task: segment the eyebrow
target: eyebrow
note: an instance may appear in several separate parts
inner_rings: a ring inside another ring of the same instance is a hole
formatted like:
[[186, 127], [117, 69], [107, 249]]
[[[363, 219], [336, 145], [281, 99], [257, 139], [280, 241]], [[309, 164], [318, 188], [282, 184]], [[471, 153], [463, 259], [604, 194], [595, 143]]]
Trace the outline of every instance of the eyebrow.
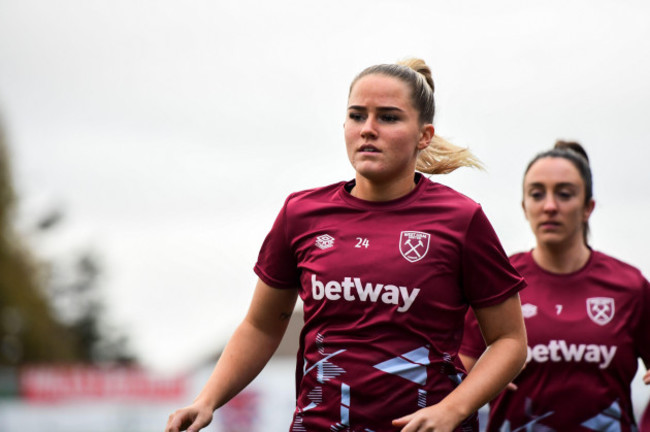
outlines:
[[[385, 107], [379, 107], [378, 106], [377, 111], [382, 112], [395, 112], [393, 111], [403, 112], [402, 108], [397, 107], [387, 106]], [[350, 105], [352, 106], [348, 106], [348, 110], [368, 111], [366, 110], [368, 109], [364, 106], [356, 105]]]
[[[571, 182], [561, 182], [554, 185], [553, 184], [554, 188], [561, 187], [572, 187], [577, 188], [580, 186], [576, 184]], [[527, 185], [528, 188], [532, 188], [545, 187], [545, 184], [541, 182], [534, 182]]]

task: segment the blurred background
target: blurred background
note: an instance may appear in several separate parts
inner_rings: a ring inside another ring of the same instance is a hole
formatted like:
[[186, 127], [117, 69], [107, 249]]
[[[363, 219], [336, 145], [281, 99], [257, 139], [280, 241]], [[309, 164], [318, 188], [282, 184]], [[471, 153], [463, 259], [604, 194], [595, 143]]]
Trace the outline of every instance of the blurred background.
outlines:
[[[354, 177], [346, 157], [342, 132], [348, 87], [355, 75], [367, 66], [413, 56], [424, 58], [433, 70], [437, 96], [436, 133], [478, 154], [488, 170], [465, 169], [433, 180], [448, 184], [481, 203], [509, 254], [531, 248], [534, 240], [520, 209], [522, 173], [528, 160], [560, 138], [581, 141], [591, 157], [597, 205], [591, 220], [591, 245], [650, 273], [648, 244], [650, 128], [650, 3], [641, 0], [511, 1], [373, 0], [314, 2], [287, 0], [192, 1], [156, 0], [0, 0], [0, 431], [161, 431], [171, 410], [190, 402], [199, 390], [226, 341], [246, 311], [256, 278], [252, 271], [261, 243], [288, 193]], [[218, 413], [209, 431], [287, 430], [292, 411], [295, 332], [302, 318], [296, 316], [284, 347], [250, 389]], [[634, 394], [637, 413], [645, 406], [650, 394], [636, 377]]]

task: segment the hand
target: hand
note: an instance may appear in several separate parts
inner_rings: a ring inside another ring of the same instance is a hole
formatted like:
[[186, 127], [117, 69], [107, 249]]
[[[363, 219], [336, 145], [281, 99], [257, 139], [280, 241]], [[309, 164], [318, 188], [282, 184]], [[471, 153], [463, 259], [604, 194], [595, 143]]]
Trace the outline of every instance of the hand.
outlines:
[[196, 403], [187, 407], [177, 410], [169, 416], [165, 432], [178, 432], [187, 430], [189, 432], [197, 432], [208, 425], [209, 425], [212, 420], [213, 411], [209, 408], [200, 405]]
[[401, 432], [452, 432], [458, 425], [462, 419], [458, 419], [448, 410], [444, 409], [438, 405], [433, 405], [419, 410], [414, 413], [392, 421], [393, 426], [402, 427]]
[[650, 370], [647, 370], [643, 377], [643, 381], [646, 385], [650, 385]]
[[512, 391], [516, 391], [518, 388], [518, 386], [512, 382], [510, 382], [506, 387], [507, 390]]

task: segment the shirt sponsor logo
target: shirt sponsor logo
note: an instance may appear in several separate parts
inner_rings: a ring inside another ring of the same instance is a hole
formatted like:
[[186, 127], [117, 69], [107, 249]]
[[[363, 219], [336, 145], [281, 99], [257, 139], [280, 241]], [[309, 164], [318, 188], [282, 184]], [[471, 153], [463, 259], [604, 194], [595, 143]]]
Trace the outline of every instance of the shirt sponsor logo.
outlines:
[[430, 234], [417, 231], [401, 231], [400, 238], [399, 249], [402, 256], [408, 261], [412, 263], [421, 260], [428, 252], [430, 241]]
[[528, 303], [521, 305], [522, 313], [524, 318], [529, 318], [533, 317], [537, 315], [537, 310], [538, 310], [537, 306], [529, 303]]
[[387, 304], [399, 305], [397, 312], [406, 312], [412, 305], [420, 291], [419, 287], [411, 290], [407, 287], [380, 283], [374, 284], [371, 282], [363, 283], [359, 277], [346, 277], [340, 282], [336, 281], [322, 282], [317, 279], [315, 274], [311, 278], [312, 292], [313, 300], [321, 300], [326, 297], [329, 300], [336, 301], [340, 300], [353, 301], [357, 300], [364, 302], [368, 301], [376, 303], [380, 302]]
[[605, 297], [596, 297], [594, 298], [588, 298], [586, 301], [587, 310], [589, 318], [594, 322], [602, 326], [607, 324], [613, 319], [615, 311], [615, 303], [613, 298]]
[[617, 350], [617, 346], [610, 346], [591, 344], [569, 344], [564, 340], [550, 340], [548, 345], [540, 344], [528, 348], [527, 362], [534, 361], [538, 363], [555, 362], [577, 362], [598, 363], [600, 369], [605, 369], [611, 364]]
[[315, 245], [319, 248], [323, 250], [330, 248], [334, 246], [334, 238], [327, 234], [323, 234], [323, 235], [317, 237], [315, 241]]

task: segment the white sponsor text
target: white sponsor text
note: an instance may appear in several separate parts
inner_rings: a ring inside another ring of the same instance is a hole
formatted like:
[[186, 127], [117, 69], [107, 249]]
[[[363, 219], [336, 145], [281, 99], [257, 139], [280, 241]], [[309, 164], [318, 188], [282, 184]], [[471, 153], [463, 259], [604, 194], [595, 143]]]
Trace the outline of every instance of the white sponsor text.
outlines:
[[325, 283], [317, 280], [316, 275], [312, 275], [311, 280], [313, 300], [320, 300], [324, 298], [335, 301], [342, 299], [349, 301], [360, 300], [358, 301], [382, 302], [386, 304], [400, 305], [397, 309], [398, 312], [406, 312], [412, 305], [420, 290], [418, 287], [411, 290], [407, 287], [394, 285], [368, 282], [363, 284], [360, 278], [354, 277], [345, 277], [342, 282], [334, 281], [330, 281]]
[[605, 369], [610, 365], [615, 355], [617, 348], [616, 346], [610, 346], [591, 344], [569, 344], [564, 340], [550, 340], [548, 345], [540, 344], [528, 348], [527, 362], [534, 361], [539, 363], [567, 361], [580, 362], [598, 363], [600, 369]]

